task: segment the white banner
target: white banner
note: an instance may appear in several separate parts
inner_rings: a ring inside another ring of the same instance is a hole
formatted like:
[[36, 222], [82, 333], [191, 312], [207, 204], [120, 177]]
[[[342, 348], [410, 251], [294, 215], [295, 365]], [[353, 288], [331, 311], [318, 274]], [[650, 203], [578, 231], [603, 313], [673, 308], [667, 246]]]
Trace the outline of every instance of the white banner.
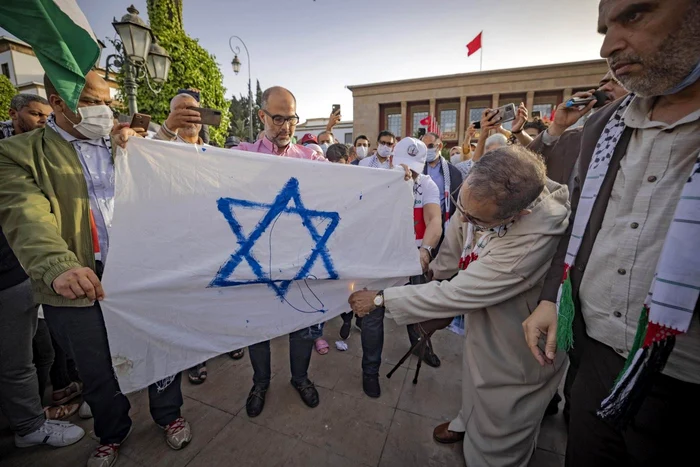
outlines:
[[420, 262], [414, 239], [412, 183], [404, 181], [402, 172], [292, 159], [232, 150], [132, 138], [128, 145], [128, 155], [117, 155], [115, 210], [103, 282], [106, 298], [102, 304], [114, 365], [123, 393], [132, 392], [220, 354], [322, 322], [350, 309], [346, 301], [352, 289], [381, 288], [405, 283], [407, 276], [420, 274]]

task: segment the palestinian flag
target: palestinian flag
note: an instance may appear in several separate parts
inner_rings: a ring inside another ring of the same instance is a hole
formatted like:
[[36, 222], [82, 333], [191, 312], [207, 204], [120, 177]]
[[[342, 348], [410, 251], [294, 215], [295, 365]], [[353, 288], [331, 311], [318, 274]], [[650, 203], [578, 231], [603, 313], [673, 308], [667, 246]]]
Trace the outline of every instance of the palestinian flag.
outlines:
[[60, 95], [64, 99], [71, 109], [75, 110], [85, 82], [85, 76], [97, 62], [100, 56], [100, 46], [87, 20], [75, 0], [3, 0], [0, 4], [0, 26], [18, 38], [28, 43], [33, 49], [44, 70]]

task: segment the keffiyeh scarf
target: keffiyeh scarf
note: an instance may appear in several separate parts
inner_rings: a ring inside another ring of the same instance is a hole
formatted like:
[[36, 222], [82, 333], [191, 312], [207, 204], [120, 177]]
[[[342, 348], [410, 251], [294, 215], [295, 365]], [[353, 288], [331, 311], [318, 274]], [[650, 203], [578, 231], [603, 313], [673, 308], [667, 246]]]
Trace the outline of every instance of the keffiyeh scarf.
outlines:
[[[687, 332], [690, 324], [700, 291], [700, 256], [687, 253], [697, 250], [697, 240], [700, 236], [700, 158], [698, 158], [684, 186], [662, 249], [655, 273], [642, 309], [634, 342], [626, 363], [611, 393], [602, 403], [597, 415], [619, 426], [625, 426], [638, 410], [651, 383], [654, 374], [662, 371], [675, 343], [675, 336]], [[565, 269], [557, 300], [558, 313], [557, 348], [568, 351], [573, 345], [573, 325], [574, 307], [569, 271], [574, 265], [596, 199], [598, 195], [615, 149], [625, 129], [623, 115], [635, 96], [630, 94], [621, 104], [608, 122], [599, 139], [584, 182], [565, 260]]]

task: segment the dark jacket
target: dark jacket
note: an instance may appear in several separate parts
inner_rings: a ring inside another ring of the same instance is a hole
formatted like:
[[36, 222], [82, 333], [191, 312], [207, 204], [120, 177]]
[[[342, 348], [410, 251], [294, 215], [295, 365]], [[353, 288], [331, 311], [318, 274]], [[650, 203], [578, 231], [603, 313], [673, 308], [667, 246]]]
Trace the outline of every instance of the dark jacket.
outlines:
[[[5, 290], [18, 284], [28, 279], [28, 277], [11, 249], [5, 236], [0, 226], [0, 291]], [[4, 138], [4, 134], [0, 131], [0, 139]]]
[[[586, 178], [589, 165], [598, 140], [608, 121], [623, 100], [619, 100], [601, 109], [589, 118], [580, 134], [580, 147], [578, 172], [575, 177], [571, 198], [572, 213], [570, 217], [571, 221], [559, 244], [539, 299], [556, 302], [558, 290], [563, 276], [565, 256], [574, 222], [583, 182]], [[633, 129], [628, 127], [623, 133], [616, 147], [607, 172], [592, 210], [589, 222], [584, 234], [580, 248], [577, 254], [575, 265], [570, 272], [574, 301], [577, 313], [580, 314], [580, 303], [578, 297], [581, 282], [597, 236], [602, 224], [615, 180], [623, 157], [626, 153]]]
[[567, 185], [569, 181], [577, 159], [578, 159], [583, 131], [583, 127], [578, 127], [564, 132], [554, 144], [547, 146], [542, 141], [543, 132], [539, 135], [528, 145], [528, 149], [542, 155], [547, 168], [547, 176], [552, 180], [561, 184]]

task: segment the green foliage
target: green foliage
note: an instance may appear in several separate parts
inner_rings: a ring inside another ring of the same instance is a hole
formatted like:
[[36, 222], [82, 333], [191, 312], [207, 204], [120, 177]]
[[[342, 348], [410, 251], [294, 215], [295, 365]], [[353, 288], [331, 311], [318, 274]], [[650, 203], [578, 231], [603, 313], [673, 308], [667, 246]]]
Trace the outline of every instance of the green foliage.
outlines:
[[10, 102], [13, 96], [17, 93], [16, 89], [8, 78], [4, 75], [0, 74], [0, 121], [4, 121], [9, 119], [9, 112]]
[[[249, 138], [249, 124], [248, 95], [244, 96], [242, 94], [239, 98], [233, 96], [230, 103], [229, 110], [231, 121], [229, 131], [229, 136], [236, 136], [240, 138]], [[258, 117], [258, 112], [261, 107], [262, 97], [262, 90], [258, 80], [255, 98], [252, 108], [253, 128], [253, 137], [255, 138], [260, 131], [265, 127]]]
[[[183, 29], [182, 10], [182, 0], [147, 0], [147, 6], [150, 25], [160, 45], [164, 47], [173, 60], [167, 81], [159, 94], [153, 93], [144, 81], [140, 81], [137, 93], [139, 111], [151, 115], [154, 122], [161, 123], [166, 120], [169, 113], [169, 102], [180, 88], [195, 88], [201, 91], [201, 106], [222, 110], [222, 124], [219, 128], [210, 127], [210, 138], [216, 145], [223, 146], [229, 127], [228, 103], [225, 97], [225, 89], [222, 83], [222, 74], [214, 56], [201, 47], [196, 39], [190, 38]], [[123, 89], [123, 70], [119, 77], [120, 90]], [[122, 93], [119, 98], [125, 103], [127, 97]]]

